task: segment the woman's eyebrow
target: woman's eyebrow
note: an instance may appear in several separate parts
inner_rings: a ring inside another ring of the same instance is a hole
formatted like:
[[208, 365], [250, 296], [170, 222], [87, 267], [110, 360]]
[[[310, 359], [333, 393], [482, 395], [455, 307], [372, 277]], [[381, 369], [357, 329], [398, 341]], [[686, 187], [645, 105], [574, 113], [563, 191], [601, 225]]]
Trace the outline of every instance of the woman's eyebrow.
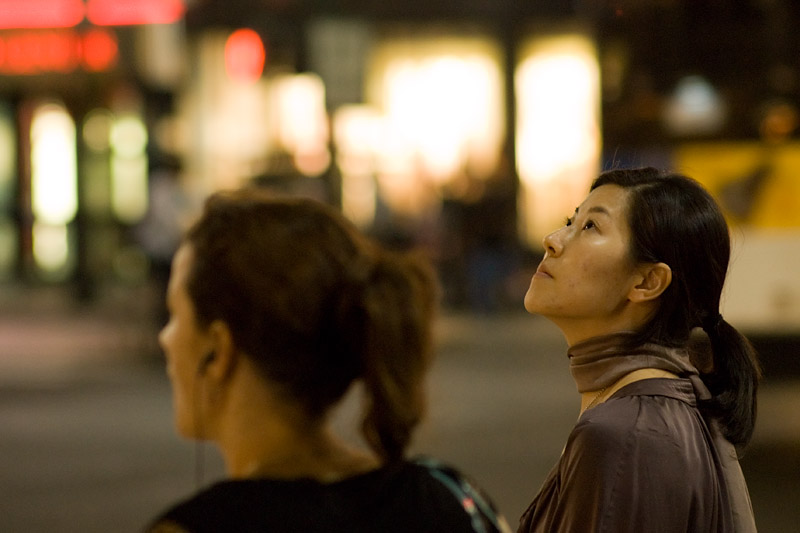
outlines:
[[601, 206], [593, 206], [587, 210], [588, 213], [599, 213], [604, 214], [608, 216], [610, 216], [609, 212], [605, 207]]
[[[608, 216], [610, 216], [609, 210], [602, 206], [593, 206], [587, 209], [587, 213], [599, 213], [604, 214]], [[576, 208], [575, 210], [575, 214], [578, 214], [580, 208]]]

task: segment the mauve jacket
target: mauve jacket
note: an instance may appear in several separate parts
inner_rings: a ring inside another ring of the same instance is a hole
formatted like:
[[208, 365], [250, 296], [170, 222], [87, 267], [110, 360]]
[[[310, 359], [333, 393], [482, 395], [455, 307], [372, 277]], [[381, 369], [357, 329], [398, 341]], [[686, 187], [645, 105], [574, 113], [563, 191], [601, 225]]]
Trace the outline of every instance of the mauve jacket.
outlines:
[[706, 422], [698, 410], [694, 388], [690, 379], [655, 378], [637, 381], [622, 388], [605, 402], [584, 412], [571, 433], [559, 462], [549, 474], [536, 498], [521, 518], [518, 532], [567, 533], [599, 532], [664, 533], [691, 532], [714, 533], [749, 533], [757, 531], [746, 484], [733, 446]]

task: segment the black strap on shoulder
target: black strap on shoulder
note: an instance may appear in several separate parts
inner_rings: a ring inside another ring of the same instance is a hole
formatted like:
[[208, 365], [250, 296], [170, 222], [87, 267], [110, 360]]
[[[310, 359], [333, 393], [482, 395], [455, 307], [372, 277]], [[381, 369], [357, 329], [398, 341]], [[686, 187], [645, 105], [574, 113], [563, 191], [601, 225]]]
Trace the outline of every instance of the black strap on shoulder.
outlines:
[[511, 530], [505, 518], [498, 511], [486, 495], [472, 482], [465, 476], [453, 468], [429, 457], [418, 457], [413, 462], [428, 469], [430, 474], [452, 492], [471, 519], [473, 530], [477, 533], [511, 533]]

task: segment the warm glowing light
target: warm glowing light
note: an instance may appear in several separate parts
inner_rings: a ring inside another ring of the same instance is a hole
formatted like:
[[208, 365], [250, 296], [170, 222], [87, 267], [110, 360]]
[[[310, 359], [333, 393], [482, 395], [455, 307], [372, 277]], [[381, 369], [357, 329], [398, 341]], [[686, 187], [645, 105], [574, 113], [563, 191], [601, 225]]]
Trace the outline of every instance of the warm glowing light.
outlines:
[[415, 148], [421, 156], [427, 171], [437, 178], [446, 179], [466, 164], [470, 147], [478, 150], [487, 140], [491, 146], [491, 134], [499, 133], [497, 115], [490, 113], [499, 96], [499, 73], [487, 58], [474, 57], [438, 56], [423, 60], [414, 65], [402, 65], [397, 69], [390, 69], [387, 75], [387, 96], [391, 127], [397, 127], [407, 139], [414, 139]]
[[235, 31], [229, 36], [226, 42], [224, 52], [226, 74], [233, 80], [249, 83], [257, 81], [260, 77], [263, 71], [266, 58], [266, 52], [262, 41], [258, 33], [251, 29], [243, 28]]
[[63, 106], [56, 104], [44, 104], [33, 111], [30, 133], [31, 153], [31, 182], [32, 208], [34, 216], [33, 237], [33, 256], [37, 266], [45, 272], [59, 272], [66, 266], [70, 255], [67, 224], [75, 217], [78, 205], [77, 189], [76, 138], [76, 129], [72, 119]]
[[144, 153], [131, 158], [113, 157], [111, 163], [111, 208], [117, 219], [124, 223], [131, 224], [138, 222], [146, 214], [148, 207], [147, 159]]
[[363, 105], [341, 106], [333, 116], [333, 128], [334, 140], [337, 150], [337, 161], [342, 177], [342, 210], [353, 222], [362, 227], [367, 227], [375, 218], [377, 188], [374, 176], [376, 155], [382, 134], [382, 119], [374, 109]]
[[[237, 187], [249, 178], [265, 170], [272, 146], [270, 120], [274, 120], [274, 115], [269, 108], [268, 79], [264, 78], [252, 83], [236, 82], [224, 74], [224, 48], [229, 36], [228, 32], [216, 31], [204, 34], [197, 42], [197, 80], [181, 99], [182, 117], [179, 136], [184, 138], [186, 147], [196, 146], [186, 158], [187, 172], [197, 176], [198, 182], [203, 183], [207, 190]], [[193, 138], [200, 142], [189, 142]]]
[[293, 156], [296, 167], [306, 175], [315, 175], [321, 173], [328, 166], [330, 159], [327, 147], [328, 139], [328, 123], [326, 110], [324, 85], [318, 76], [310, 74], [288, 75], [275, 80], [273, 88], [277, 115], [278, 141], [283, 148]]
[[69, 259], [69, 246], [68, 231], [66, 225], [52, 225], [35, 223], [33, 227], [32, 237], [33, 253], [34, 260], [39, 268], [46, 272], [57, 272], [65, 267]]
[[121, 117], [114, 122], [110, 133], [111, 143], [115, 154], [124, 157], [135, 157], [144, 152], [147, 144], [148, 136], [145, 126], [140, 118], [132, 115], [128, 115]]
[[374, 172], [375, 157], [381, 145], [381, 138], [384, 134], [384, 120], [374, 108], [364, 105], [350, 105], [338, 108], [333, 118], [333, 131], [335, 144], [337, 148], [337, 160], [339, 165], [344, 172], [361, 174]]
[[84, 18], [84, 6], [82, 0], [0, 0], [0, 29], [45, 28], [60, 28], [77, 26]]
[[[208, 115], [205, 153], [216, 156], [206, 161], [209, 167], [219, 165], [223, 171], [233, 171], [233, 160], [243, 164], [266, 157], [272, 144], [269, 135], [268, 118], [274, 118], [274, 114], [267, 113], [267, 97], [262, 84], [235, 84], [226, 79], [220, 81], [222, 85], [215, 98], [210, 98], [211, 111]], [[241, 173], [236, 169], [235, 174]]]
[[65, 28], [78, 26], [86, 16], [92, 24], [103, 26], [169, 24], [180, 22], [185, 12], [185, 6], [183, 0], [88, 0], [85, 6], [83, 0], [0, 0], [0, 29]]
[[540, 246], [541, 238], [558, 225], [563, 217], [570, 213], [583, 197], [599, 165], [600, 138], [599, 115], [599, 70], [593, 42], [579, 34], [537, 38], [527, 46], [515, 73], [515, 86], [517, 98], [517, 123], [516, 146], [518, 172], [521, 180], [520, 200], [521, 232], [532, 246]]
[[100, 29], [95, 29], [86, 33], [83, 38], [83, 62], [87, 70], [92, 71], [100, 71], [107, 70], [115, 64], [118, 56], [118, 45], [115, 35], [108, 31]]
[[521, 106], [519, 112], [522, 121], [519, 134], [520, 162], [524, 175], [534, 181], [546, 181], [577, 157], [581, 159], [592, 156], [596, 146], [596, 106], [597, 70], [590, 57], [575, 55], [574, 51], [565, 50], [552, 52], [546, 51], [529, 58], [520, 65], [517, 76]]
[[31, 173], [32, 205], [35, 218], [40, 222], [52, 225], [64, 225], [73, 219], [76, 213], [78, 204], [77, 193], [76, 132], [74, 122], [64, 108], [55, 104], [48, 104], [38, 108], [33, 115], [30, 134], [31, 146]]
[[36, 32], [16, 32], [0, 37], [1, 50], [0, 57], [0, 69], [11, 74], [34, 74], [47, 71], [66, 72], [73, 70], [78, 66], [80, 59], [80, 37], [73, 31], [54, 31]]
[[15, 75], [32, 75], [50, 72], [69, 73], [81, 66], [90, 71], [100, 71], [109, 69], [116, 63], [118, 52], [116, 36], [110, 31], [105, 29], [94, 29], [82, 34], [72, 30], [53, 30], [9, 32], [0, 36], [0, 73]]
[[480, 41], [454, 39], [420, 44], [416, 53], [410, 54], [403, 48], [396, 50], [387, 49], [378, 70], [382, 71], [379, 100], [387, 115], [388, 126], [396, 135], [396, 139], [409, 158], [418, 158], [422, 164], [421, 171], [437, 181], [446, 181], [458, 172], [468, 170], [479, 176], [488, 175], [496, 164], [504, 125], [503, 112], [502, 81], [498, 53], [489, 45]]
[[[288, 177], [300, 172], [309, 176], [316, 176], [329, 166], [331, 157], [328, 148], [328, 131], [324, 89], [318, 77], [310, 75], [297, 76], [275, 73], [263, 76], [249, 84], [234, 79], [222, 72], [225, 47], [231, 34], [219, 31], [204, 34], [196, 44], [196, 82], [182, 97], [179, 104], [185, 119], [180, 125], [179, 137], [198, 140], [190, 143], [196, 147], [186, 158], [186, 170], [208, 189], [238, 187], [255, 176], [281, 173]], [[298, 186], [316, 186], [310, 183]]]
[[377, 47], [369, 76], [368, 101], [383, 112], [385, 128], [376, 152], [380, 188], [392, 208], [406, 212], [419, 212], [437, 201], [438, 188], [465, 174], [480, 178], [488, 177], [496, 167], [502, 145], [505, 120], [500, 48], [483, 38], [437, 38], [385, 42]]
[[146, 214], [148, 206], [148, 162], [146, 154], [148, 135], [144, 124], [140, 117], [133, 115], [126, 115], [118, 118], [112, 126], [110, 135], [112, 152], [111, 167], [111, 195], [112, 211], [119, 220], [126, 223], [135, 223]]
[[88, 0], [86, 8], [89, 21], [96, 25], [107, 26], [139, 25], [146, 24], [169, 24], [177, 22], [183, 17], [185, 10], [183, 0]]

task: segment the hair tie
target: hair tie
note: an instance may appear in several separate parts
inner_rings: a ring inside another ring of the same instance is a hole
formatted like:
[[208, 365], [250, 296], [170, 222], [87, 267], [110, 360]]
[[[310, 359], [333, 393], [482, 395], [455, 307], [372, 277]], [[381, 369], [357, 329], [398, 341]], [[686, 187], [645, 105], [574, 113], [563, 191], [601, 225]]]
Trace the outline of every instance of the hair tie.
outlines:
[[719, 313], [715, 313], [717, 314], [710, 315], [705, 319], [703, 320], [702, 325], [702, 329], [707, 332], [716, 329], [723, 320], [723, 316]]

